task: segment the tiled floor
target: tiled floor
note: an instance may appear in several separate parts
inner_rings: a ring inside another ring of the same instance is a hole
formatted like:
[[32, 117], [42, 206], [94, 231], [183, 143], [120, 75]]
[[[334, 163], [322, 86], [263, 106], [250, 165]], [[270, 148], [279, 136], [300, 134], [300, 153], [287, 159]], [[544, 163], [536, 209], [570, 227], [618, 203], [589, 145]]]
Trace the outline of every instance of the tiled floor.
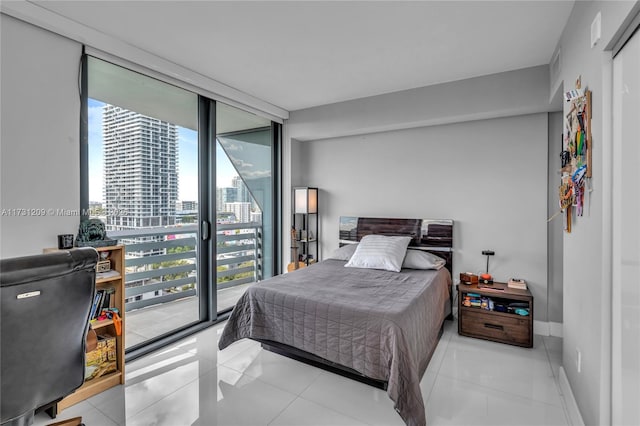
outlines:
[[[81, 415], [86, 426], [117, 425], [296, 425], [403, 425], [385, 392], [265, 351], [257, 343], [247, 340], [238, 341], [223, 351], [217, 350], [217, 341], [224, 323], [126, 365], [127, 384], [114, 388], [65, 410], [58, 416], [58, 420]], [[534, 349], [526, 349], [458, 336], [456, 322], [447, 322], [445, 331], [421, 383], [428, 425], [472, 425], [569, 425], [558, 383], [558, 370], [561, 360], [561, 338], [535, 336]], [[38, 426], [52, 422], [45, 414], [38, 414], [34, 424]]]

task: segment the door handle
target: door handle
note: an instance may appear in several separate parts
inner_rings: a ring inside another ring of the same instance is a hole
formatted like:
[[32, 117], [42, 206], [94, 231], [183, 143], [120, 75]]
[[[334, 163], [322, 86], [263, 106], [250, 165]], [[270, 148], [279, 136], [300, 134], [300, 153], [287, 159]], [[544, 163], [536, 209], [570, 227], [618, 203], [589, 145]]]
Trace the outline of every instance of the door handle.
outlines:
[[208, 240], [209, 238], [209, 223], [206, 221], [202, 221], [201, 224], [201, 236], [202, 240]]

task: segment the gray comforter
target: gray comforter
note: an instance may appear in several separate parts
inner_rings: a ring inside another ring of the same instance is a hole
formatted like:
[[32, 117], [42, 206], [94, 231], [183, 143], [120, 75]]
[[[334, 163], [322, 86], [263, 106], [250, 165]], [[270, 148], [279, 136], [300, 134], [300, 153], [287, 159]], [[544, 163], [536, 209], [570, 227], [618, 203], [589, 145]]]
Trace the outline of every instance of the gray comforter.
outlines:
[[267, 339], [288, 345], [350, 368], [368, 377], [388, 382], [387, 392], [396, 409], [407, 425], [426, 425], [425, 411], [419, 383], [437, 343], [442, 323], [449, 310], [450, 273], [444, 268], [438, 271], [404, 269], [399, 273], [376, 270], [344, 267], [345, 261], [326, 260], [309, 267], [263, 281], [249, 288], [236, 305], [218, 343], [221, 350], [240, 338]]

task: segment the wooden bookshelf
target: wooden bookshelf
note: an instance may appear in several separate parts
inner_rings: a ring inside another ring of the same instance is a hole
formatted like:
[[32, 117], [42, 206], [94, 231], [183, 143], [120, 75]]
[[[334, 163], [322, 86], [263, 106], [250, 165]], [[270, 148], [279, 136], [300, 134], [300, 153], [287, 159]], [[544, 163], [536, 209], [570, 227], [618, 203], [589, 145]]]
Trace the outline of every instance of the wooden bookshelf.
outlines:
[[[125, 249], [123, 245], [99, 247], [95, 248], [101, 256], [100, 261], [104, 256], [111, 261], [111, 270], [107, 272], [96, 273], [96, 290], [113, 290], [114, 292], [111, 297], [115, 298], [113, 305], [118, 309], [122, 321], [121, 334], [117, 335], [114, 321], [110, 319], [91, 321], [92, 327], [98, 335], [107, 335], [114, 336], [116, 341], [116, 371], [105, 375], [88, 380], [77, 390], [60, 401], [54, 411], [54, 415], [66, 408], [113, 387], [125, 382], [124, 368], [125, 330]], [[44, 252], [50, 252], [58, 249], [45, 249]]]

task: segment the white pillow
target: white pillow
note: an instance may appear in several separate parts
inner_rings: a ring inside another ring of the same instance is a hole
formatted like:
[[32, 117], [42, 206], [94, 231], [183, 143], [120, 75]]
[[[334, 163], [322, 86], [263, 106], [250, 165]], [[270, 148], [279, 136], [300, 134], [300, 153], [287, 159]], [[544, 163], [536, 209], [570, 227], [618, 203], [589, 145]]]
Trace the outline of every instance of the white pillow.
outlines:
[[420, 250], [412, 249], [408, 249], [401, 268], [418, 269], [433, 269], [438, 270], [445, 266], [446, 262], [445, 260], [431, 253]]
[[353, 255], [345, 267], [351, 267], [373, 269], [380, 269], [397, 272], [401, 270], [402, 265], [411, 237], [407, 236], [397, 236], [367, 235], [361, 239]]
[[349, 261], [357, 248], [358, 244], [356, 243], [354, 244], [347, 244], [335, 250], [328, 259], [342, 260], [345, 261]]

